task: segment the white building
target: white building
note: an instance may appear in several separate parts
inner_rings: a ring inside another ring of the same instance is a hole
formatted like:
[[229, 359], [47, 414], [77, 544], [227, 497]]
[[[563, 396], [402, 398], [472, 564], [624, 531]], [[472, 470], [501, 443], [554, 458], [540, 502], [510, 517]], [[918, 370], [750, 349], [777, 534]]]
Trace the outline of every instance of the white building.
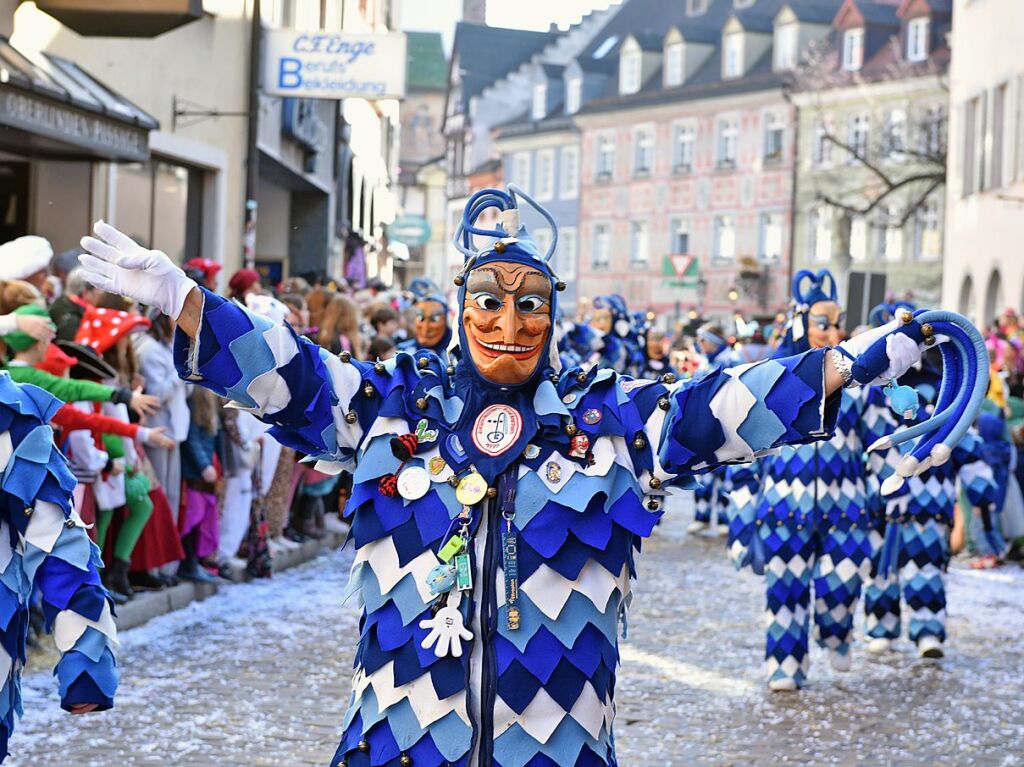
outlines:
[[960, 311], [978, 324], [988, 324], [1007, 307], [1024, 310], [1024, 89], [1024, 61], [1020, 54], [1021, 32], [1024, 28], [1024, 3], [1019, 0], [955, 0], [951, 41], [949, 153], [946, 216], [946, 243], [943, 282], [943, 305]]

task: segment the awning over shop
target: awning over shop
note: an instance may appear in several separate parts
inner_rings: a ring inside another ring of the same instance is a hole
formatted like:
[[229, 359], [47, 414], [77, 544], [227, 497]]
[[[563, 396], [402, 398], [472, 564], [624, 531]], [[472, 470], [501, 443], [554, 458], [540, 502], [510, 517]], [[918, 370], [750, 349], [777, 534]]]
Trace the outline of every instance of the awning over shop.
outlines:
[[158, 122], [139, 108], [92, 77], [71, 61], [45, 52], [23, 53], [12, 47], [7, 39], [0, 36], [0, 149], [29, 156], [62, 159], [97, 158], [116, 161], [143, 161], [149, 158], [149, 132], [159, 127]]

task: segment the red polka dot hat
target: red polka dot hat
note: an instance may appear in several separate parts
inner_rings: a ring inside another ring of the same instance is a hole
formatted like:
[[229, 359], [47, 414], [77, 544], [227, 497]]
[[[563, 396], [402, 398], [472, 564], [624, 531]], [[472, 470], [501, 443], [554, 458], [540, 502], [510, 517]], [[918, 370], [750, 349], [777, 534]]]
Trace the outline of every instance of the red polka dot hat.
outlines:
[[78, 343], [91, 348], [101, 355], [116, 344], [119, 339], [133, 332], [151, 327], [151, 321], [142, 315], [129, 312], [86, 305], [84, 315], [74, 340]]

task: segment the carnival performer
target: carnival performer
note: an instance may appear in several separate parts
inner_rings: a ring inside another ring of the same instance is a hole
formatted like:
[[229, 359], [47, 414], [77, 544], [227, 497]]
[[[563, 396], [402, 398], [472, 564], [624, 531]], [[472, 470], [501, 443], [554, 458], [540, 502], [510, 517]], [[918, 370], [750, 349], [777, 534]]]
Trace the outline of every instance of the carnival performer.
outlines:
[[0, 666], [3, 670], [4, 685], [0, 697], [0, 763], [8, 755], [8, 742], [21, 709], [21, 670], [25, 663], [30, 599], [34, 591], [41, 592], [46, 631], [52, 631], [61, 656], [55, 670], [62, 708], [76, 715], [111, 708], [118, 681], [112, 647], [117, 637], [109, 596], [99, 580], [100, 557], [72, 503], [75, 480], [55, 443], [49, 422], [62, 403], [36, 386], [15, 383], [7, 372], [0, 373], [0, 507], [0, 542], [0, 606], [5, 617], [0, 630]]
[[398, 349], [414, 353], [417, 350], [429, 350], [436, 354], [442, 361], [447, 362], [448, 346], [452, 337], [452, 331], [449, 322], [449, 309], [447, 299], [437, 285], [427, 278], [417, 278], [410, 283], [409, 289], [414, 298], [413, 308], [414, 332], [412, 337], [398, 345]]
[[[873, 420], [860, 393], [844, 390], [834, 434], [825, 442], [783, 448], [777, 455], [767, 456], [751, 464], [730, 469], [732, 509], [729, 534], [729, 553], [737, 568], [750, 567], [755, 574], [764, 574], [768, 628], [765, 654], [769, 688], [778, 691], [796, 690], [804, 685], [809, 667], [809, 619], [813, 595], [814, 636], [820, 646], [827, 648], [831, 665], [840, 672], [849, 669], [855, 607], [864, 581], [870, 576], [871, 528], [867, 504], [864, 450], [873, 438], [865, 423]], [[789, 327], [775, 358], [838, 344], [844, 319], [837, 300], [834, 278], [826, 269], [815, 273], [802, 269], [793, 281], [794, 307]]]
[[[694, 519], [686, 529], [691, 535], [709, 530], [719, 536], [726, 536], [729, 530], [730, 486], [727, 466], [721, 466], [701, 476], [694, 490]], [[732, 363], [731, 347], [721, 327], [714, 323], [704, 323], [697, 331], [698, 344], [702, 354], [701, 363], [694, 375], [694, 380], [700, 380], [711, 373], [728, 366]]]
[[[874, 502], [879, 513], [873, 531], [872, 578], [865, 590], [866, 631], [869, 651], [880, 654], [888, 651], [901, 632], [901, 594], [911, 612], [907, 634], [922, 658], [941, 658], [944, 654], [946, 603], [943, 575], [950, 561], [949, 532], [953, 522], [958, 480], [970, 503], [987, 514], [995, 499], [996, 487], [992, 471], [984, 459], [983, 444], [972, 430], [954, 447], [949, 461], [907, 479], [899, 489], [882, 498], [879, 490], [894, 471], [898, 461], [909, 452], [909, 443], [873, 451], [869, 455], [869, 470], [873, 476]], [[869, 387], [868, 397], [876, 403], [865, 422], [875, 439], [885, 438], [922, 420], [928, 406], [935, 402], [941, 382], [942, 361], [929, 351], [920, 369], [908, 371], [898, 387]]]
[[678, 377], [678, 373], [669, 361], [667, 348], [668, 342], [665, 332], [653, 327], [647, 327], [639, 339], [643, 355], [643, 363], [640, 368], [638, 377], [644, 379], [657, 379], [667, 374]]
[[[362, 607], [353, 689], [343, 736], [330, 765], [439, 765], [614, 764], [613, 701], [619, 622], [628, 604], [637, 548], [659, 519], [666, 489], [724, 461], [748, 460], [768, 448], [827, 437], [837, 414], [838, 390], [855, 380], [897, 375], [919, 358], [920, 329], [913, 323], [876, 332], [843, 349], [820, 349], [738, 370], [713, 373], [697, 384], [635, 381], [605, 369], [559, 371], [551, 333], [561, 283], [549, 267], [553, 248], [542, 254], [519, 223], [520, 191], [483, 190], [470, 198], [456, 242], [468, 261], [458, 278], [458, 343], [463, 350], [452, 375], [432, 352], [400, 353], [387, 362], [363, 363], [345, 353], [334, 357], [294, 333], [198, 287], [162, 253], [145, 249], [102, 221], [84, 242], [83, 264], [95, 284], [160, 309], [177, 319], [176, 355], [181, 376], [220, 393], [274, 425], [269, 434], [319, 461], [318, 468], [354, 471], [352, 538], [356, 552], [349, 588]], [[475, 224], [480, 213], [499, 208], [501, 229], [485, 230]]]
[[641, 360], [641, 353], [636, 332], [624, 298], [619, 295], [597, 296], [593, 302], [593, 312], [589, 322], [589, 327], [594, 335], [591, 343], [595, 350], [587, 359], [587, 365], [600, 368], [609, 368], [621, 374], [635, 375]]

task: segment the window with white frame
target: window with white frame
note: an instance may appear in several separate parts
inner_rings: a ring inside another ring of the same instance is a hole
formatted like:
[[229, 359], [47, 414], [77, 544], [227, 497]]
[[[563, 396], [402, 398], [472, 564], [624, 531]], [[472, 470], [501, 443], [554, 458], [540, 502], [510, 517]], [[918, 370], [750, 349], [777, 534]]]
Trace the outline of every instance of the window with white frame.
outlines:
[[810, 209], [808, 216], [808, 253], [815, 262], [822, 263], [828, 263], [832, 257], [832, 221], [833, 213], [831, 208], [827, 206], [817, 206]]
[[772, 112], [764, 115], [764, 163], [777, 162], [783, 160], [784, 142], [784, 119], [780, 114]]
[[707, 12], [708, 0], [687, 0], [687, 15], [692, 17], [702, 15]]
[[642, 54], [640, 50], [628, 50], [620, 54], [619, 77], [620, 95], [634, 94], [640, 90], [641, 83]]
[[862, 160], [867, 159], [868, 155], [870, 134], [870, 117], [866, 114], [859, 114], [851, 118], [849, 126], [849, 138], [848, 142], [851, 152], [847, 162], [853, 163], [859, 158]]
[[614, 176], [615, 154], [615, 137], [611, 134], [601, 134], [597, 139], [596, 176], [599, 179], [610, 179]]
[[559, 230], [559, 238], [557, 246], [556, 261], [560, 279], [570, 281], [575, 279], [577, 271], [577, 229], [573, 227], [564, 227]]
[[1004, 159], [1007, 155], [1005, 143], [1007, 135], [1006, 126], [1006, 113], [1008, 84], [1004, 82], [996, 86], [992, 95], [991, 166], [988, 176], [989, 182], [985, 187], [995, 189], [1003, 186], [1005, 176]]
[[609, 224], [605, 223], [596, 223], [593, 228], [593, 237], [591, 263], [592, 267], [596, 269], [606, 268], [610, 265], [611, 245], [611, 229]]
[[644, 265], [648, 263], [650, 259], [650, 222], [646, 220], [633, 220], [630, 225], [630, 245], [629, 260], [632, 265]]
[[855, 216], [851, 218], [850, 225], [849, 246], [851, 259], [855, 262], [861, 262], [865, 261], [867, 257], [868, 235], [868, 224], [867, 219], [863, 216]]
[[726, 35], [723, 42], [723, 62], [722, 77], [728, 79], [741, 77], [743, 73], [744, 41], [744, 36], [742, 32], [734, 32]]
[[719, 215], [714, 218], [714, 245], [713, 256], [716, 261], [734, 261], [736, 256], [736, 235], [735, 218], [730, 215]]
[[921, 122], [918, 140], [918, 146], [920, 153], [928, 155], [937, 155], [941, 153], [945, 144], [945, 135], [946, 117], [945, 108], [939, 104], [928, 106], [925, 111]]
[[683, 73], [684, 51], [682, 42], [673, 42], [665, 46], [664, 55], [664, 83], [665, 87], [673, 87], [680, 86], [683, 82]]
[[930, 197], [917, 209], [915, 217], [914, 246], [914, 259], [921, 261], [938, 261], [941, 257], [941, 241], [942, 231], [941, 204], [939, 199], [935, 197]]
[[898, 210], [893, 206], [886, 206], [879, 216], [877, 229], [878, 243], [878, 251], [880, 260], [891, 262], [900, 262], [903, 258], [903, 231], [900, 225]]
[[842, 43], [842, 68], [847, 71], [858, 71], [862, 68], [863, 62], [864, 28], [847, 29], [843, 34]]
[[577, 146], [565, 146], [561, 148], [559, 180], [559, 198], [564, 199], [574, 199], [578, 197], [579, 191], [579, 150]]
[[512, 173], [514, 182], [529, 194], [531, 190], [531, 156], [529, 152], [518, 152], [513, 155]]
[[669, 247], [670, 253], [688, 255], [690, 254], [690, 220], [681, 216], [670, 220], [670, 242]]
[[552, 230], [548, 227], [540, 227], [531, 231], [531, 235], [537, 248], [539, 254], [543, 257], [547, 252], [550, 247], [552, 239]]
[[673, 171], [678, 173], [689, 172], [693, 171], [695, 140], [695, 125], [691, 123], [678, 123], [673, 128]]
[[538, 121], [544, 119], [547, 113], [547, 83], [537, 83], [533, 85], [532, 119]]
[[738, 136], [738, 122], [736, 118], [719, 118], [717, 126], [717, 150], [716, 163], [718, 168], [736, 168], [737, 160]]
[[832, 161], [832, 157], [833, 143], [830, 137], [831, 128], [825, 121], [819, 120], [814, 123], [812, 138], [812, 164], [816, 167], [826, 167], [830, 165]]
[[582, 96], [582, 77], [572, 77], [567, 80], [566, 91], [566, 113], [571, 114], [578, 112], [581, 106]]
[[797, 23], [791, 22], [778, 25], [775, 30], [774, 43], [774, 67], [776, 71], [782, 71], [795, 69], [798, 61], [798, 35], [799, 29]]
[[543, 149], [536, 152], [536, 180], [534, 192], [537, 201], [548, 201], [554, 198], [555, 177], [555, 156], [554, 149]]
[[964, 108], [964, 128], [963, 195], [968, 196], [981, 190], [983, 186], [985, 159], [985, 110], [986, 104], [985, 93], [966, 101]]
[[782, 212], [773, 211], [761, 214], [759, 224], [759, 252], [762, 260], [768, 262], [778, 262], [782, 258], [784, 217]]
[[653, 168], [654, 146], [654, 131], [652, 127], [646, 126], [636, 128], [633, 135], [634, 151], [633, 172], [638, 175], [649, 174]]
[[890, 110], [887, 117], [885, 142], [886, 146], [886, 155], [890, 160], [899, 162], [905, 159], [905, 155], [907, 132], [907, 114], [905, 109], [898, 108]]
[[929, 37], [930, 21], [928, 17], [921, 17], [910, 20], [907, 25], [906, 40], [906, 57], [909, 62], [918, 62], [926, 60], [929, 54]]
[[292, 11], [293, 17], [291, 27], [294, 29], [306, 31], [319, 30], [321, 27], [321, 4], [316, 0], [301, 0], [292, 3]]

